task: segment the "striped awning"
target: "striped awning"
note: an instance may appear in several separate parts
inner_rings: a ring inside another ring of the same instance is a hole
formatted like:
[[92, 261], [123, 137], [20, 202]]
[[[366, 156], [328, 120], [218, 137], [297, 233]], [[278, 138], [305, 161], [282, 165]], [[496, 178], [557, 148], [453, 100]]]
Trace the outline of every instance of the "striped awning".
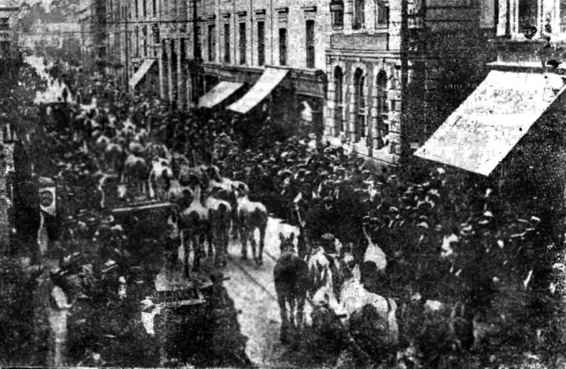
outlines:
[[138, 69], [131, 78], [129, 82], [130, 87], [133, 89], [138, 85], [151, 68], [155, 62], [155, 59], [145, 59]]
[[232, 82], [222, 81], [201, 97], [200, 96], [198, 107], [211, 108], [219, 104], [235, 93], [239, 89], [243, 86], [243, 83]]
[[267, 67], [259, 79], [249, 91], [244, 96], [234, 103], [227, 107], [228, 109], [236, 112], [244, 114], [248, 112], [256, 106], [269, 95], [274, 88], [281, 83], [289, 71], [284, 69], [271, 68]]

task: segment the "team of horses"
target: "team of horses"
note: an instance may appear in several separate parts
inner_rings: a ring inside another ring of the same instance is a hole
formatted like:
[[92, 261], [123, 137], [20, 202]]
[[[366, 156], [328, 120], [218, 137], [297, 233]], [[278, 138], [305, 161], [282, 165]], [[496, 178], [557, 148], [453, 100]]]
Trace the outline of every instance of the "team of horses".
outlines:
[[282, 322], [280, 336], [281, 341], [287, 343], [292, 342], [294, 337], [299, 337], [305, 326], [304, 311], [307, 300], [313, 309], [313, 326], [316, 325], [315, 316], [321, 314], [331, 317], [325, 321], [327, 325], [330, 320], [336, 323], [342, 331], [346, 331], [355, 318], [371, 309], [371, 321], [381, 323], [374, 333], [381, 337], [383, 344], [392, 345], [398, 342], [399, 330], [396, 317], [397, 305], [393, 299], [384, 297], [369, 291], [364, 286], [361, 280], [360, 267], [383, 274], [387, 263], [386, 255], [368, 235], [368, 245], [362, 262], [357, 262], [349, 248], [343, 247], [337, 239], [328, 236], [328, 241], [335, 244], [330, 248], [336, 252], [327, 252], [322, 245], [316, 244], [309, 248], [305, 256], [300, 256], [296, 250], [297, 238], [293, 233], [288, 236], [280, 234], [280, 255], [273, 272], [275, 285]]
[[[183, 251], [184, 274], [188, 276], [200, 268], [201, 258], [205, 256], [219, 266], [225, 265], [230, 237], [239, 238], [241, 243], [241, 258], [248, 259], [248, 242], [251, 246], [253, 260], [259, 267], [263, 262], [263, 253], [269, 213], [264, 204], [249, 199], [249, 188], [245, 183], [222, 176], [217, 166], [198, 164], [182, 153], [176, 152], [153, 139], [146, 128], [135, 124], [129, 118], [122, 122], [108, 114], [108, 123], [102, 128], [95, 117], [104, 113], [91, 103], [82, 119], [82, 134], [75, 135], [74, 140], [83, 140], [84, 152], [93, 152], [99, 160], [103, 173], [100, 177], [99, 188], [102, 198], [100, 206], [104, 207], [105, 194], [110, 190], [118, 193], [118, 197], [126, 201], [139, 197], [171, 202], [174, 207], [166, 221], [169, 235], [179, 239], [178, 244]], [[341, 326], [346, 327], [361, 310], [368, 306], [372, 306], [377, 319], [384, 322], [386, 341], [394, 344], [398, 338], [395, 300], [369, 292], [360, 281], [360, 264], [355, 265], [351, 250], [345, 248], [334, 239], [336, 254], [327, 253], [321, 245], [310, 245], [304, 250], [305, 237], [287, 236], [280, 234], [280, 254], [273, 272], [276, 291], [281, 314], [281, 340], [289, 343], [293, 332], [300, 332], [305, 325], [304, 312], [306, 301], [316, 310], [323, 310], [336, 317]], [[367, 234], [369, 244], [364, 261], [364, 268], [371, 264], [380, 273], [386, 268], [386, 256]], [[169, 250], [176, 261], [179, 257], [179, 246]], [[298, 239], [302, 253], [296, 253]], [[192, 253], [193, 263], [188, 262]]]
[[[75, 140], [82, 141], [83, 151], [93, 153], [99, 162], [101, 170], [98, 186], [101, 198], [100, 206], [105, 207], [109, 193], [115, 193], [117, 198], [128, 203], [140, 199], [167, 201], [173, 204], [172, 211], [167, 220], [169, 232], [178, 236], [179, 244], [184, 251], [184, 272], [188, 276], [191, 271], [200, 269], [201, 259], [204, 255], [219, 266], [225, 265], [230, 236], [240, 239], [242, 247], [242, 258], [248, 258], [248, 243], [251, 244], [253, 260], [260, 266], [263, 262], [263, 253], [268, 216], [267, 208], [261, 203], [249, 199], [249, 189], [246, 184], [222, 176], [217, 166], [198, 164], [182, 153], [171, 150], [152, 136], [143, 124], [137, 125], [129, 118], [122, 122], [114, 116], [98, 108], [95, 103], [82, 106], [82, 112], [78, 117], [80, 134], [74, 135]], [[98, 124], [100, 114], [106, 114], [106, 125]], [[255, 237], [256, 229], [259, 234], [259, 241]], [[189, 264], [190, 254], [193, 262]], [[178, 250], [169, 250], [177, 254]]]

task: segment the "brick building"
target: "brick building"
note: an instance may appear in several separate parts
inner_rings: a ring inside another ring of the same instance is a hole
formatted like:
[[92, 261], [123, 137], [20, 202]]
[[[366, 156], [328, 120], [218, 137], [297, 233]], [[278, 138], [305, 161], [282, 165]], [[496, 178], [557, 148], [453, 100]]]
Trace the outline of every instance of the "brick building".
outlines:
[[493, 58], [488, 46], [488, 37], [493, 31], [493, 21], [486, 18], [485, 9], [489, 7], [490, 0], [428, 0], [331, 0], [332, 32], [327, 50], [328, 97], [326, 106], [325, 137], [331, 142], [387, 164], [395, 164], [423, 142], [445, 118], [481, 80], [485, 73], [485, 64]]

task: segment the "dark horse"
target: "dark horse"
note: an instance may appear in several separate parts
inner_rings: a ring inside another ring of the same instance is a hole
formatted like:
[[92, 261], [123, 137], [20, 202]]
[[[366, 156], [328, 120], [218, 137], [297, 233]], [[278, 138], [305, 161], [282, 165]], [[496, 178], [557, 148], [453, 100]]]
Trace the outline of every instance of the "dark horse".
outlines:
[[280, 310], [282, 324], [280, 338], [283, 343], [289, 343], [289, 330], [292, 329], [294, 333], [300, 329], [303, 323], [303, 317], [304, 307], [310, 282], [307, 263], [296, 254], [294, 244], [294, 232], [287, 239], [281, 232], [279, 236], [281, 241], [280, 248], [281, 254], [274, 268], [274, 282]]

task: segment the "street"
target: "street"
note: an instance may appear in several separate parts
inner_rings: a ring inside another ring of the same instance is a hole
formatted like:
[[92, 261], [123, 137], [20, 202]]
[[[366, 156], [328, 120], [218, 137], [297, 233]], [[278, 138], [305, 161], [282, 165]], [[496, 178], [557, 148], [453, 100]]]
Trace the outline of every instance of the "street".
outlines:
[[128, 368], [499, 369], [566, 369], [566, 148], [565, 101], [566, 2], [539, 0], [425, 2], [408, 0], [331, 0], [259, 2], [211, 1], [11, 0], [0, 4], [0, 232], [0, 362], [2, 368]]

